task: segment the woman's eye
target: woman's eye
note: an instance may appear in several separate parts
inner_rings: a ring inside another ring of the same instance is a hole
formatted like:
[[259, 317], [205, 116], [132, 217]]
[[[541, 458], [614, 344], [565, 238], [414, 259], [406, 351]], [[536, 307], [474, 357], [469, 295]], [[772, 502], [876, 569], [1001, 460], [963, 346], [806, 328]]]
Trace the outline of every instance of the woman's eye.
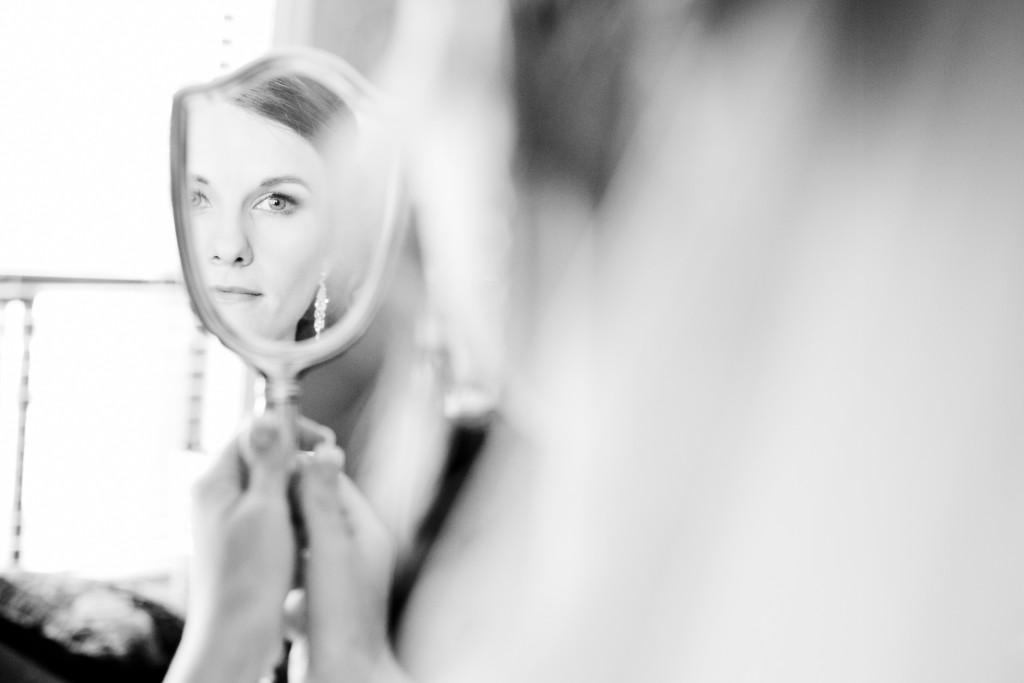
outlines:
[[254, 207], [254, 209], [272, 213], [286, 214], [291, 212], [298, 206], [298, 202], [291, 197], [281, 194], [276, 193], [267, 196], [259, 201]]
[[200, 191], [194, 189], [190, 194], [190, 204], [193, 209], [198, 209], [210, 207], [210, 202], [206, 195]]

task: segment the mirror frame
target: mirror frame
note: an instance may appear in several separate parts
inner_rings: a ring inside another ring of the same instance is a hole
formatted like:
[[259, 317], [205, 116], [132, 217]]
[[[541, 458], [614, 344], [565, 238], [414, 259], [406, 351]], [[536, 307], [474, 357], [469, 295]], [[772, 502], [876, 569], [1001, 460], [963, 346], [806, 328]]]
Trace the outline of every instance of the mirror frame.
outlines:
[[[397, 260], [400, 237], [409, 220], [409, 209], [396, 128], [391, 123], [389, 108], [383, 96], [354, 68], [333, 54], [308, 48], [291, 48], [272, 51], [228, 74], [202, 84], [182, 88], [174, 95], [171, 120], [171, 193], [177, 243], [184, 279], [196, 312], [205, 328], [216, 336], [229, 348], [271, 380], [289, 382], [305, 371], [341, 354], [360, 338], [371, 322], [381, 302], [388, 277]], [[193, 254], [192, 223], [188, 195], [187, 160], [188, 118], [186, 101], [192, 97], [215, 94], [263, 78], [270, 78], [280, 74], [299, 74], [321, 81], [336, 93], [353, 112], [357, 126], [367, 128], [377, 127], [383, 135], [392, 137], [394, 144], [387, 147], [390, 158], [385, 165], [381, 240], [373, 254], [366, 279], [361, 287], [366, 294], [357, 298], [344, 316], [317, 339], [289, 342], [266, 340], [238, 334], [222, 320], [203, 290]]]

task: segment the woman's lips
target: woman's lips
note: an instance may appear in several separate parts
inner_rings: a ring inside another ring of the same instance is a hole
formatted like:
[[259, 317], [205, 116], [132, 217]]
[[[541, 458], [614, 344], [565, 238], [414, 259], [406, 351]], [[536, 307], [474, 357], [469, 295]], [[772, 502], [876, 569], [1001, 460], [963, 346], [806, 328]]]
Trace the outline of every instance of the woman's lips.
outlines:
[[251, 302], [261, 296], [261, 293], [241, 287], [229, 286], [215, 286], [210, 288], [211, 295], [215, 301], [222, 303], [230, 303]]

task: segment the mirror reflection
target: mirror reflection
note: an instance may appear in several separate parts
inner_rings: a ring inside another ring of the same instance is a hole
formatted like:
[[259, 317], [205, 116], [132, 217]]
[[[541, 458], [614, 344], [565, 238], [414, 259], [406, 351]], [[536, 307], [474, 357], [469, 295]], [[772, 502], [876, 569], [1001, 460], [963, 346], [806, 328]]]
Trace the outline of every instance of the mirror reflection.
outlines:
[[373, 192], [368, 189], [360, 163], [360, 127], [353, 109], [330, 87], [307, 75], [284, 73], [189, 97], [185, 106], [187, 121], [187, 183], [190, 238], [193, 263], [201, 282], [195, 289], [206, 297], [231, 333], [245, 338], [284, 342], [316, 339], [344, 318], [365, 281], [374, 248], [382, 238], [381, 213], [362, 206]]

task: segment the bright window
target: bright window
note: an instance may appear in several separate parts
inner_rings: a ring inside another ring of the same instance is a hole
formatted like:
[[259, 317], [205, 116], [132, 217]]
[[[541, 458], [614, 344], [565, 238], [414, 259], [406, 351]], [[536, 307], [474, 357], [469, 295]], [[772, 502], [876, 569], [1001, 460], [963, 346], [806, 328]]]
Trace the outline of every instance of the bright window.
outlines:
[[[7, 200], [0, 216], [0, 275], [80, 276], [177, 280], [179, 271], [169, 196], [169, 123], [172, 94], [181, 86], [206, 80], [236, 67], [271, 47], [275, 0], [146, 0], [48, 0], [12, 3], [0, 24], [0, 83], [3, 87], [3, 115], [0, 119], [0, 182]], [[72, 571], [101, 577], [164, 571], [181, 552], [187, 481], [205, 456], [189, 452], [188, 404], [202, 393], [207, 444], [233, 431], [244, 405], [244, 368], [213, 339], [198, 337], [183, 289], [172, 287], [66, 287], [40, 293], [32, 303], [31, 357], [24, 454], [22, 568], [39, 571]], [[21, 300], [0, 303], [0, 569], [10, 563], [20, 374], [26, 311]], [[205, 345], [203, 387], [195, 387], [196, 344]]]

